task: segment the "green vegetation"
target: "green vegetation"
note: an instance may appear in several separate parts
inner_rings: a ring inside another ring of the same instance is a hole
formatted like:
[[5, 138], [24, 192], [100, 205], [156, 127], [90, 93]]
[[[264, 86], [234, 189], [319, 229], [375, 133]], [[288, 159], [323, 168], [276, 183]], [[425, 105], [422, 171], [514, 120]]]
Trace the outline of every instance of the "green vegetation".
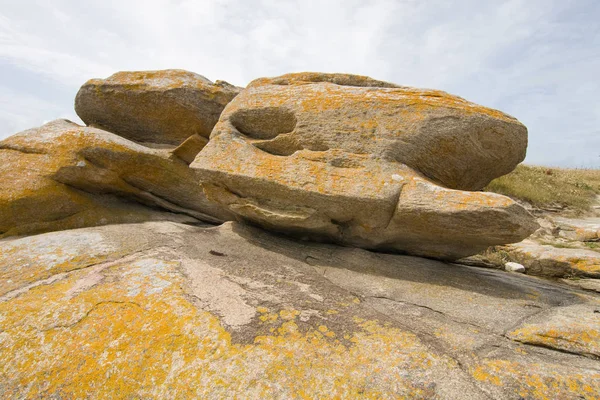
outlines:
[[584, 245], [590, 249], [595, 250], [600, 250], [600, 243], [596, 242], [584, 242]]
[[583, 213], [590, 210], [595, 201], [596, 195], [600, 194], [600, 170], [584, 169], [566, 169], [519, 165], [513, 172], [492, 181], [484, 190], [503, 194], [515, 199], [525, 201], [538, 208], [557, 207], [564, 207], [576, 213]]

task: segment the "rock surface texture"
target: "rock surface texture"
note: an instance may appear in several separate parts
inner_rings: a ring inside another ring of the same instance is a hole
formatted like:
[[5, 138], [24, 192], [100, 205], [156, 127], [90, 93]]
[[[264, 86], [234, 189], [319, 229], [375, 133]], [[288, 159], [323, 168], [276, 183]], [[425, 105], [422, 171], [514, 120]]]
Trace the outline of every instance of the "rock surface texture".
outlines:
[[562, 282], [578, 288], [595, 292], [600, 292], [600, 245], [597, 240], [600, 227], [600, 215], [582, 216], [575, 218], [572, 214], [568, 217], [560, 215], [537, 212], [540, 229], [526, 239], [518, 243], [493, 247], [480, 254], [455, 261], [458, 263], [488, 268], [505, 268], [510, 264], [522, 265], [526, 274], [558, 279]]
[[235, 97], [241, 89], [222, 81], [213, 82], [200, 75], [182, 70], [119, 72], [106, 79], [92, 79], [85, 83], [78, 92], [75, 101], [75, 109], [80, 118], [88, 125], [96, 126], [137, 142], [168, 145], [178, 145], [192, 135], [196, 134], [208, 137], [225, 105]]
[[231, 127], [220, 125], [214, 134], [234, 129], [248, 137], [260, 149], [283, 156], [302, 150], [320, 151], [339, 150], [349, 155], [365, 155], [382, 160], [404, 164], [449, 188], [468, 190], [480, 190], [493, 179], [509, 172], [524, 159], [527, 145], [527, 128], [514, 118], [499, 111], [477, 105], [442, 91], [403, 87], [361, 76], [338, 74], [301, 73], [254, 80], [222, 117], [220, 121], [231, 123]]
[[[578, 288], [523, 275], [444, 263], [473, 254], [492, 246], [518, 242], [537, 229], [537, 223], [525, 209], [507, 197], [478, 191], [490, 180], [511, 170], [524, 157], [528, 131], [514, 118], [442, 92], [403, 87], [362, 76], [343, 74], [302, 73], [258, 79], [243, 90], [183, 70], [126, 72], [86, 83], [77, 94], [76, 109], [88, 127], [60, 119], [0, 141], [0, 398], [5, 399], [223, 399], [313, 399], [598, 399], [600, 384], [600, 298], [592, 279], [599, 271], [585, 264]], [[527, 272], [535, 271], [535, 264], [523, 259]], [[366, 249], [410, 254], [375, 253]]]
[[327, 240], [365, 248], [398, 251], [438, 258], [453, 259], [477, 253], [491, 245], [518, 242], [535, 231], [537, 225], [527, 211], [508, 198], [497, 194], [463, 191], [480, 189], [492, 179], [509, 171], [524, 158], [527, 139], [527, 129], [515, 119], [498, 111], [479, 106], [443, 92], [401, 87], [361, 76], [311, 73], [260, 79], [253, 82], [227, 106], [213, 131], [209, 142], [189, 166], [197, 172], [208, 198], [226, 208], [240, 218], [270, 229], [319, 240]]
[[555, 221], [558, 226], [557, 235], [573, 241], [590, 242], [600, 242], [600, 217], [580, 219], [566, 218], [556, 217]]
[[199, 219], [216, 222], [232, 219], [232, 215], [207, 200], [187, 164], [167, 151], [145, 147], [108, 132], [93, 128], [83, 127], [66, 120], [56, 120], [45, 125], [12, 136], [0, 142], [0, 237], [113, 223], [136, 222], [161, 219], [191, 222]]
[[600, 278], [600, 252], [590, 250], [567, 248], [560, 248], [549, 245], [542, 245], [530, 239], [505, 247], [505, 251], [509, 253], [511, 259], [523, 264], [526, 268], [528, 273], [534, 275], [557, 277], [575, 276], [584, 277]]
[[600, 385], [600, 298], [531, 277], [453, 265], [415, 257], [372, 253], [364, 250], [289, 240], [236, 222], [214, 227], [197, 227], [171, 222], [152, 222], [79, 229], [0, 241], [0, 398], [224, 398], [523, 399], [597, 399]]

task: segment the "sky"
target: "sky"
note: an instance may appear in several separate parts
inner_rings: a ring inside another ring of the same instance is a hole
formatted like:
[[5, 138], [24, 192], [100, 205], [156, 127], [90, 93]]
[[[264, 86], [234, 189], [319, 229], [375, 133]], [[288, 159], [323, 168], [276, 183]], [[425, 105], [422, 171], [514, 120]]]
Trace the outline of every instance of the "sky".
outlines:
[[600, 169], [600, 0], [454, 0], [304, 0], [296, 1], [274, 0], [104, 0], [100, 1], [62, 0], [42, 1], [0, 0], [0, 139], [57, 118], [65, 118], [80, 122], [73, 109], [74, 94], [85, 81], [92, 78], [105, 78], [117, 71], [180, 68], [198, 73], [214, 81], [220, 79], [242, 87], [255, 78], [302, 71], [342, 72], [365, 75], [403, 85], [443, 90], [483, 105], [501, 110], [516, 117], [529, 128], [529, 143], [526, 164]]

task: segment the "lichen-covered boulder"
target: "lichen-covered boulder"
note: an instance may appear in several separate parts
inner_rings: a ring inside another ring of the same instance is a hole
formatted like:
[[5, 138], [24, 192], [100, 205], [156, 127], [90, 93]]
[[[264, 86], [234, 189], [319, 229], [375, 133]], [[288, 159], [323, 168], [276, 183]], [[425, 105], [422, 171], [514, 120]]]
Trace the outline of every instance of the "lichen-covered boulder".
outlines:
[[194, 221], [198, 219], [215, 222], [231, 219], [231, 214], [208, 202], [198, 184], [197, 179], [186, 163], [167, 151], [145, 147], [103, 130], [78, 125], [66, 120], [56, 120], [45, 125], [16, 134], [0, 142], [0, 237], [107, 224], [156, 220]]
[[454, 399], [596, 399], [600, 382], [597, 357], [600, 349], [599, 296], [587, 296], [559, 285], [525, 276], [445, 264], [437, 261], [285, 239], [236, 222], [208, 228], [168, 222], [151, 222], [80, 229], [0, 241], [0, 398], [70, 398], [219, 399], [227, 398]]
[[247, 87], [254, 87], [268, 85], [293, 85], [317, 83], [322, 82], [326, 82], [344, 86], [367, 87], [400, 88], [401, 86], [391, 83], [374, 79], [370, 77], [351, 74], [335, 73], [305, 72], [285, 74], [277, 77], [266, 77], [253, 80]]
[[451, 188], [479, 188], [496, 176], [507, 172], [524, 157], [527, 130], [513, 118], [441, 92], [389, 87], [364, 76], [297, 74], [253, 82], [226, 107], [207, 144], [189, 166], [197, 172], [208, 199], [223, 206], [240, 218], [270, 229], [319, 240], [325, 240], [372, 249], [389, 250], [445, 259], [455, 259], [476, 253], [492, 245], [518, 242], [535, 231], [537, 225], [529, 213], [509, 198], [496, 194], [456, 190]]
[[467, 190], [480, 190], [493, 179], [512, 171], [525, 157], [527, 142], [527, 128], [516, 119], [499, 111], [481, 106], [441, 91], [398, 86], [366, 77], [344, 74], [297, 73], [274, 78], [263, 78], [253, 81], [226, 111], [214, 135], [233, 129], [242, 134], [256, 146], [267, 152], [281, 156], [287, 156], [298, 150], [324, 151], [339, 150], [350, 154], [367, 155], [386, 161], [402, 163], [449, 188]]
[[222, 81], [212, 82], [200, 75], [182, 70], [119, 72], [106, 79], [92, 79], [85, 83], [78, 92], [75, 101], [75, 109], [80, 118], [88, 125], [96, 126], [137, 142], [173, 145], [178, 145], [193, 134], [208, 137], [222, 110], [238, 93], [241, 89]]

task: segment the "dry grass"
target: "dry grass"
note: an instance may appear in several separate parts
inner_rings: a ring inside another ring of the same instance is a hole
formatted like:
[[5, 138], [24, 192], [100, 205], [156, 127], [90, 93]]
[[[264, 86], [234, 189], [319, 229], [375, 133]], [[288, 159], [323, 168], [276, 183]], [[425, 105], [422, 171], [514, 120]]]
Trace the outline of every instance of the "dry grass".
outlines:
[[492, 246], [487, 249], [481, 253], [482, 258], [489, 263], [501, 268], [506, 264], [504, 263], [511, 261], [510, 254], [506, 251], [500, 246]]
[[509, 174], [493, 180], [484, 190], [503, 194], [515, 199], [525, 201], [538, 208], [557, 207], [564, 207], [576, 213], [584, 213], [590, 210], [595, 200], [596, 195], [600, 194], [600, 169], [566, 169], [519, 165], [514, 171]]

